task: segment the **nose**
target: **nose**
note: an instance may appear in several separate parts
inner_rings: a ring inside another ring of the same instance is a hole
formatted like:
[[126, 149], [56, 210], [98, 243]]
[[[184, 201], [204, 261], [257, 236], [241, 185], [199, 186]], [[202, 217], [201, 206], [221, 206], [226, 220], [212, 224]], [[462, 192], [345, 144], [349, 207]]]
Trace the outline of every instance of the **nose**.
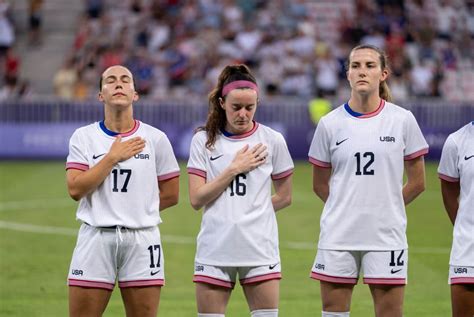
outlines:
[[239, 110], [238, 115], [241, 117], [245, 117], [247, 113], [247, 110], [244, 108], [243, 108]]

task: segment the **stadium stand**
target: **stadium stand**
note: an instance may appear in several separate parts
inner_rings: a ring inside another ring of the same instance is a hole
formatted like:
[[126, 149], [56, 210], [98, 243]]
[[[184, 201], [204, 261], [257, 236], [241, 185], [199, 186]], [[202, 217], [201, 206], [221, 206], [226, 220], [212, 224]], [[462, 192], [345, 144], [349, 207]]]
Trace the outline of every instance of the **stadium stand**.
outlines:
[[[124, 1], [88, 0], [82, 2], [74, 1], [75, 7], [61, 5], [57, 0], [55, 6], [45, 3], [44, 20], [52, 25], [44, 33], [54, 32], [65, 27], [66, 15], [68, 22], [65, 38], [56, 42], [71, 43], [67, 50], [52, 43], [47, 44], [50, 49], [22, 54], [24, 77], [30, 81], [33, 90], [41, 94], [54, 92], [52, 73], [62, 72], [61, 64], [72, 64], [73, 94], [65, 99], [88, 100], [95, 96], [97, 77], [106, 66], [123, 62], [136, 74], [137, 88], [142, 95], [155, 100], [193, 96], [206, 96], [219, 71], [224, 64], [243, 62], [249, 64], [256, 72], [265, 93], [270, 96], [315, 96], [320, 91], [327, 95], [346, 99], [348, 91], [344, 73], [344, 63], [351, 47], [359, 43], [379, 45], [386, 50], [392, 62], [394, 94], [400, 100], [416, 97], [438, 97], [454, 101], [473, 101], [474, 82], [466, 80], [473, 77], [474, 0], [408, 0], [400, 1], [378, 0], [265, 1], [261, 0], [229, 1], [130, 0]], [[50, 79], [46, 90], [43, 75], [47, 73]], [[55, 16], [61, 16], [60, 22], [51, 24]], [[51, 58], [52, 50], [59, 52]]]

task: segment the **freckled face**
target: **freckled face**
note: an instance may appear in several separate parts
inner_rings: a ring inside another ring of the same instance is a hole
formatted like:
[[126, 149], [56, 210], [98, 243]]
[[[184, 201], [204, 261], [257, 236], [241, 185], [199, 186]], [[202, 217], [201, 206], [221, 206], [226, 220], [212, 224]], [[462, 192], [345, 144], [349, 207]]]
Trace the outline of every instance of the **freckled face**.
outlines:
[[220, 103], [226, 114], [226, 131], [233, 134], [242, 134], [250, 131], [253, 127], [253, 120], [257, 106], [257, 92], [252, 89], [234, 89], [228, 93], [224, 100], [223, 98]]

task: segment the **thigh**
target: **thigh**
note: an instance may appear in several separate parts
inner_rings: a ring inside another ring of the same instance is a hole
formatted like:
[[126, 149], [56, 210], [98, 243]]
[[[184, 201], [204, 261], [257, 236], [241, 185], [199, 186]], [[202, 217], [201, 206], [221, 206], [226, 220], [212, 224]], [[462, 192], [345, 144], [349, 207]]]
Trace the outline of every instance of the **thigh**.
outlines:
[[86, 288], [74, 286], [69, 286], [69, 317], [100, 317], [104, 312], [112, 292], [110, 290], [95, 288]]
[[72, 258], [68, 278], [68, 286], [77, 286], [91, 288], [100, 288], [108, 290], [113, 290], [117, 273], [116, 254], [116, 246], [115, 231], [112, 230], [106, 231], [84, 224], [80, 228], [76, 245]]
[[196, 298], [198, 313], [205, 314], [225, 314], [226, 308], [231, 295], [232, 289], [230, 288], [217, 285], [200, 282], [196, 282]]
[[314, 279], [331, 283], [344, 284], [349, 284], [353, 285], [357, 284], [360, 268], [360, 251], [347, 251], [325, 250], [319, 249], [314, 262], [310, 276]]
[[328, 282], [321, 280], [320, 283], [322, 306], [323, 311], [332, 312], [345, 312], [350, 311], [351, 301], [353, 290], [355, 284], [339, 283]]
[[244, 284], [242, 285], [246, 299], [247, 299], [248, 305], [251, 311], [262, 309], [277, 309], [279, 301], [279, 279], [272, 279], [270, 280], [265, 280], [248, 284]]
[[364, 273], [364, 283], [374, 285], [405, 285], [407, 281], [408, 253], [406, 249], [405, 250], [383, 251], [364, 251], [362, 254], [362, 270]]
[[124, 302], [126, 314], [127, 317], [153, 317], [157, 316], [160, 297], [161, 290], [161, 286], [146, 286], [144, 287], [135, 287], [121, 288], [121, 292], [122, 298]]
[[404, 292], [405, 286], [403, 285], [372, 284], [369, 285], [374, 303], [375, 312], [375, 316], [379, 317], [383, 316], [396, 317], [403, 317], [403, 306]]
[[451, 284], [451, 293], [452, 309], [453, 317], [469, 317], [474, 316], [474, 283], [472, 284]]
[[121, 233], [123, 241], [119, 242], [118, 279], [120, 288], [154, 286], [163, 286], [165, 282], [164, 261], [163, 250], [159, 231], [157, 227], [139, 229], [123, 229]]

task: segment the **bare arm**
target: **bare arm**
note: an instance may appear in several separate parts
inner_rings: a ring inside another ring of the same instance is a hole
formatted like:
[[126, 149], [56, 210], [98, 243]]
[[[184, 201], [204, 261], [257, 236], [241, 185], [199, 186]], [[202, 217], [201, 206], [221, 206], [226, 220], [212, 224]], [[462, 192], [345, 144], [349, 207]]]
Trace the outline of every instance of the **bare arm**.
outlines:
[[204, 178], [193, 174], [189, 175], [189, 192], [191, 205], [195, 210], [199, 210], [204, 206], [215, 200], [227, 187], [236, 175], [248, 172], [263, 164], [266, 160], [267, 153], [266, 150], [266, 146], [259, 144], [250, 149], [248, 145], [238, 151], [233, 161], [223, 172], [210, 182], [206, 182]]
[[159, 192], [160, 204], [160, 211], [177, 204], [179, 199], [179, 177], [176, 177], [162, 181], [158, 181], [159, 188], [160, 194]]
[[288, 206], [291, 204], [292, 196], [292, 174], [284, 178], [273, 180], [273, 185], [276, 192], [271, 196], [272, 202], [275, 212]]
[[458, 210], [459, 206], [460, 184], [459, 182], [449, 182], [445, 180], [441, 179], [441, 189], [443, 200], [444, 205], [450, 219], [453, 225], [454, 225]]
[[134, 155], [140, 153], [143, 149], [145, 145], [145, 141], [139, 137], [134, 138], [121, 143], [121, 136], [118, 136], [112, 145], [109, 151], [100, 162], [88, 170], [87, 171], [83, 171], [72, 169], [67, 170], [66, 177], [69, 195], [76, 201], [80, 199], [100, 185], [110, 173], [113, 168], [117, 163], [128, 159]]
[[402, 193], [405, 205], [407, 205], [412, 202], [415, 198], [425, 190], [425, 171], [424, 160], [423, 155], [419, 157], [411, 160], [405, 161], [405, 169], [407, 177], [407, 181], [403, 187]]
[[329, 184], [330, 179], [332, 170], [331, 168], [325, 168], [313, 165], [313, 190], [316, 195], [324, 202], [326, 202], [329, 196], [330, 189]]

